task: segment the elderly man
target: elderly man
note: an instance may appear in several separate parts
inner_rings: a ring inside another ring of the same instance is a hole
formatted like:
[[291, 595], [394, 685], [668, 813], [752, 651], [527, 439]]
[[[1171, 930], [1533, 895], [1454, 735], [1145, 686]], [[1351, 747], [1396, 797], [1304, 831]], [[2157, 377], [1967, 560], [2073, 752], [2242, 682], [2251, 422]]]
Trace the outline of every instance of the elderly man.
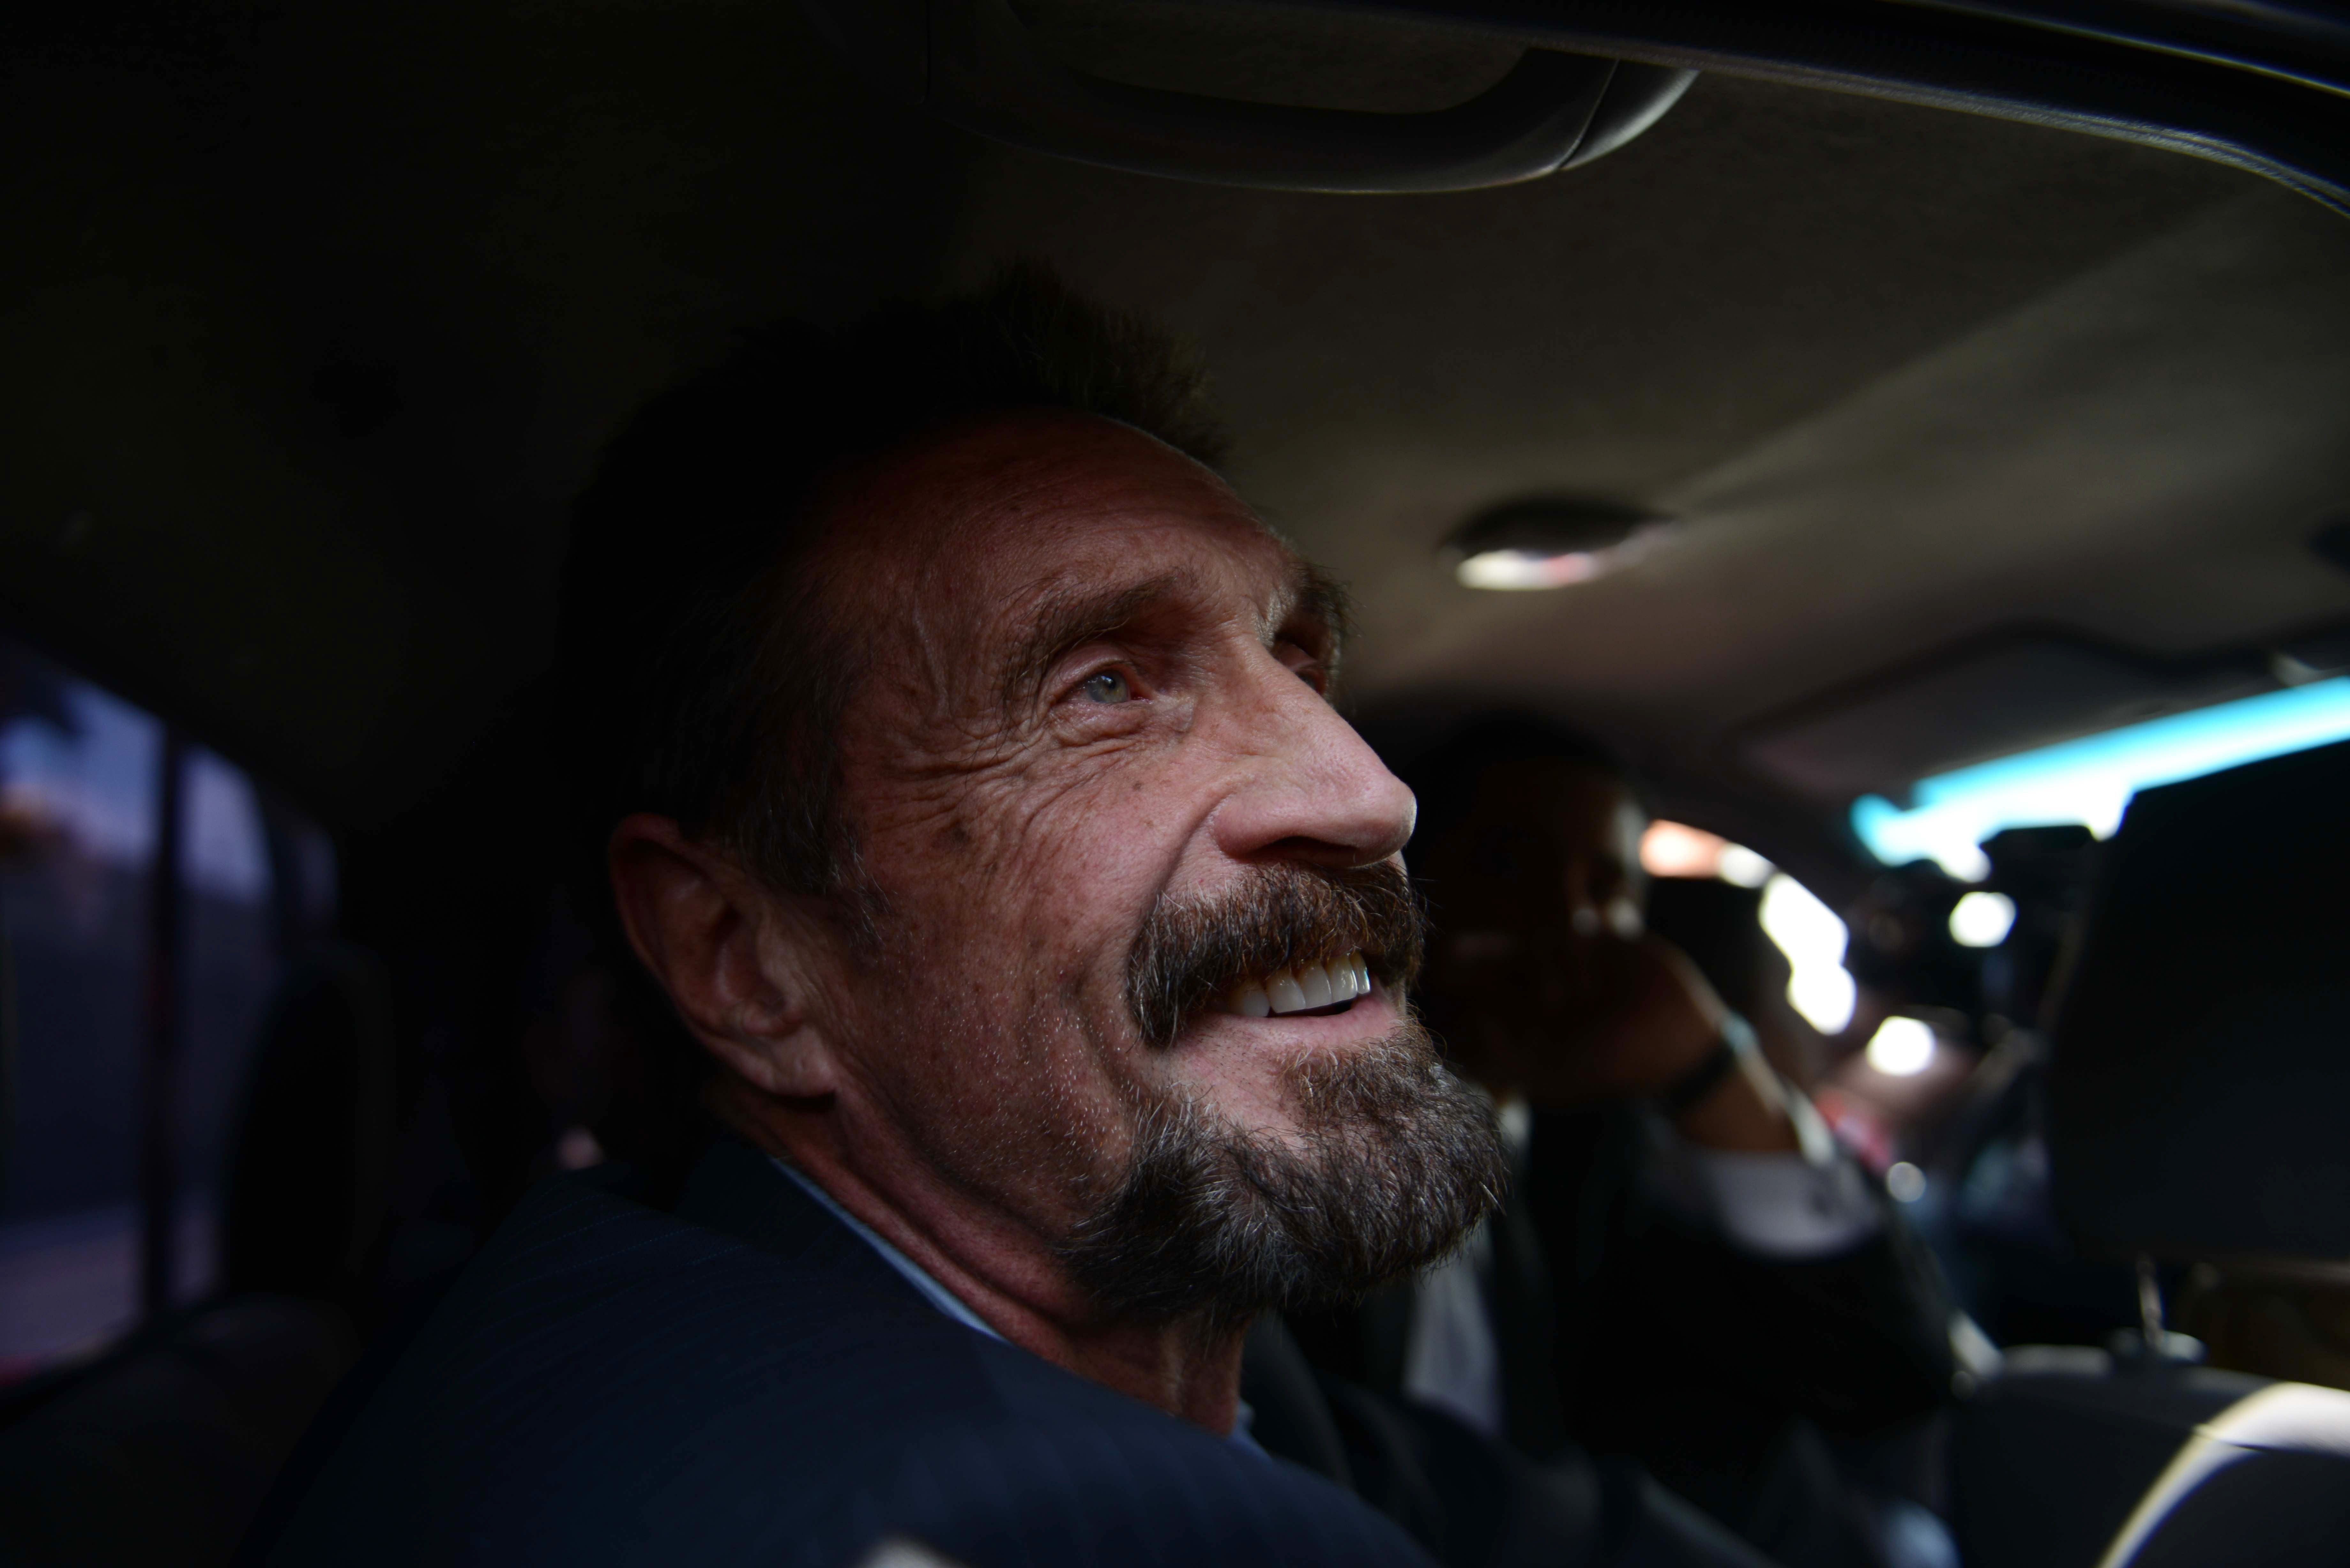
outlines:
[[[1389, 1518], [1253, 1443], [1239, 1393], [1243, 1338], [1260, 1314], [1349, 1300], [1446, 1254], [1494, 1203], [1504, 1167], [1491, 1114], [1440, 1063], [1407, 999], [1422, 938], [1401, 860], [1414, 801], [1329, 705], [1343, 621], [1336, 590], [1260, 524], [1217, 475], [1196, 374], [1158, 337], [1023, 271], [972, 301], [885, 313], [844, 335], [778, 334], [652, 406], [616, 443], [581, 510], [566, 607], [578, 780], [625, 940], [692, 1042], [671, 1075], [719, 1131], [669, 1179], [659, 1163], [542, 1184], [470, 1267], [351, 1428], [270, 1554], [271, 1562], [535, 1562], [1398, 1563], [1423, 1560]], [[1388, 1455], [1482, 1488], [1442, 1522], [1393, 1503], [1451, 1562], [1752, 1561], [1654, 1490], [1592, 1469], [1461, 1460], [1472, 1437], [1430, 1427]], [[1288, 1430], [1333, 1426], [1327, 1411], [1289, 1408]]]

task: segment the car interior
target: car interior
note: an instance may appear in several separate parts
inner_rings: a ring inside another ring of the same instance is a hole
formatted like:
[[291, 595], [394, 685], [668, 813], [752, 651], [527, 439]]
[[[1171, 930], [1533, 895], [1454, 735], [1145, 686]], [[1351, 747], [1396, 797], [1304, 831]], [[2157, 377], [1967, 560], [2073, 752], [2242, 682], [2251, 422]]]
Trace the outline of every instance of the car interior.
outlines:
[[[2322, 9], [2160, 0], [1585, 4], [1582, 0], [687, 0], [683, 5], [167, 7], [122, 1], [18, 16], [5, 47], [9, 231], [0, 323], [0, 1553], [39, 1563], [226, 1563], [306, 1462], [303, 1442], [536, 1179], [602, 1159], [631, 1092], [598, 1023], [605, 988], [564, 887], [550, 675], [568, 506], [628, 413], [766, 321], [848, 322], [881, 301], [968, 287], [1024, 257], [1195, 341], [1211, 368], [1239, 492], [1353, 595], [1341, 707], [1399, 769], [1478, 713], [1535, 712], [1576, 724], [1633, 761], [1665, 826], [1689, 834], [1741, 921], [1833, 927], [1824, 981], [1792, 946], [1790, 994], [1826, 1041], [1819, 1106], [1931, 1244], [1963, 1309], [1960, 1389], [1918, 1495], [1973, 1566], [2336, 1563], [2350, 1553], [2350, 21]], [[2029, 759], [2290, 710], [2292, 734], [2106, 784], [2110, 811], [1950, 815]], [[1708, 913], [1659, 857], [1659, 926]]]

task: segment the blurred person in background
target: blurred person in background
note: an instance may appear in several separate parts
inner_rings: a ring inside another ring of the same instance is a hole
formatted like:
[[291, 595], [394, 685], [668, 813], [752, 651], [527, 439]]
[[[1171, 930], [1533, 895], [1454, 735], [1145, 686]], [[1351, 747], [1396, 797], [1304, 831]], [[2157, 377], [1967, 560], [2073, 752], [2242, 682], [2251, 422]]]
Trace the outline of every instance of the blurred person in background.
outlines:
[[[1591, 740], [1534, 720], [1494, 719], [1439, 747], [1413, 779], [1421, 814], [1409, 857], [1433, 919], [1424, 1009], [1448, 1050], [1496, 1102], [1516, 1176], [1507, 1203], [1452, 1261], [1347, 1315], [1302, 1323], [1299, 1335], [1331, 1369], [1439, 1408], [1538, 1456], [1570, 1442], [1638, 1459], [1773, 1556], [1791, 1563], [1947, 1562], [1948, 1539], [1904, 1492], [1927, 1489], [1889, 1472], [1856, 1480], [1853, 1455], [1929, 1419], [1949, 1396], [1953, 1374], [1947, 1303], [1931, 1263], [1869, 1179], [1838, 1148], [1778, 1060], [1801, 1073], [1817, 1041], [1794, 1014], [1769, 1016], [1779, 1048], [1770, 1053], [1688, 955], [1648, 929], [1639, 842], [1651, 816], [1627, 769]], [[1749, 1008], [1785, 985], [1784, 962], [1754, 929], [1750, 945], [1731, 911], [1707, 910], [1711, 965]]]
[[[1926, 861], [1895, 868], [1877, 879], [1853, 915], [1852, 968], [1861, 999], [1849, 1036], [1857, 1046], [1885, 1016], [1899, 1013], [1936, 1021], [1939, 1043], [1931, 1069], [1908, 1079], [1867, 1079], [1860, 1057], [1840, 1066], [1836, 1082], [1851, 1099], [1873, 1094], [1902, 1158], [1919, 1170], [1918, 1199], [1904, 1211], [1935, 1250], [1958, 1302], [1996, 1343], [2106, 1345], [2116, 1333], [2134, 1334], [2140, 1321], [2137, 1275], [2127, 1262], [2083, 1257], [2055, 1211], [2047, 1127], [2048, 1017], [2092, 877], [2099, 844], [2087, 827], [2076, 824], [2008, 827], [1981, 844], [1989, 874], [1972, 888]], [[1971, 946], [1957, 940], [1952, 911], [1976, 895], [2006, 900], [2012, 915], [1996, 943]], [[1890, 1089], [1913, 1091], [1908, 1117], [1886, 1116]], [[1951, 1037], [1982, 1047], [1979, 1056]]]

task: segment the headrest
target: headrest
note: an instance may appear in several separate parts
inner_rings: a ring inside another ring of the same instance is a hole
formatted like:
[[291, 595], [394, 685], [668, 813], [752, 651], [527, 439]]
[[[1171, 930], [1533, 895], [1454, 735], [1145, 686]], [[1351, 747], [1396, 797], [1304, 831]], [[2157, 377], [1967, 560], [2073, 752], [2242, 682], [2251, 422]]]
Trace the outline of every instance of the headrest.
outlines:
[[2050, 1135], [2056, 1209], [2082, 1242], [2096, 1251], [2182, 1259], [2260, 1255], [2350, 1257], [2350, 742], [2279, 758], [2138, 794], [2101, 860], [2075, 963], [2054, 1023]]

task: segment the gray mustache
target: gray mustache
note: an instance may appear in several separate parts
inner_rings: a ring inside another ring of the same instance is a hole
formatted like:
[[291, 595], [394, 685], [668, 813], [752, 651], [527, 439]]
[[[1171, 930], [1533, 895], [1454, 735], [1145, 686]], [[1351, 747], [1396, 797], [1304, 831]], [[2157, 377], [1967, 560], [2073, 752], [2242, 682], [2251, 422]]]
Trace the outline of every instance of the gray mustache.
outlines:
[[1128, 1006], [1143, 1040], [1159, 1048], [1171, 1045], [1184, 1026], [1234, 985], [1278, 969], [1323, 961], [1359, 948], [1372, 974], [1391, 991], [1402, 992], [1418, 974], [1425, 945], [1426, 918], [1409, 878], [1393, 861], [1339, 870], [1299, 865], [1253, 868], [1237, 888], [1211, 898], [1161, 898], [1145, 923], [1128, 962]]

